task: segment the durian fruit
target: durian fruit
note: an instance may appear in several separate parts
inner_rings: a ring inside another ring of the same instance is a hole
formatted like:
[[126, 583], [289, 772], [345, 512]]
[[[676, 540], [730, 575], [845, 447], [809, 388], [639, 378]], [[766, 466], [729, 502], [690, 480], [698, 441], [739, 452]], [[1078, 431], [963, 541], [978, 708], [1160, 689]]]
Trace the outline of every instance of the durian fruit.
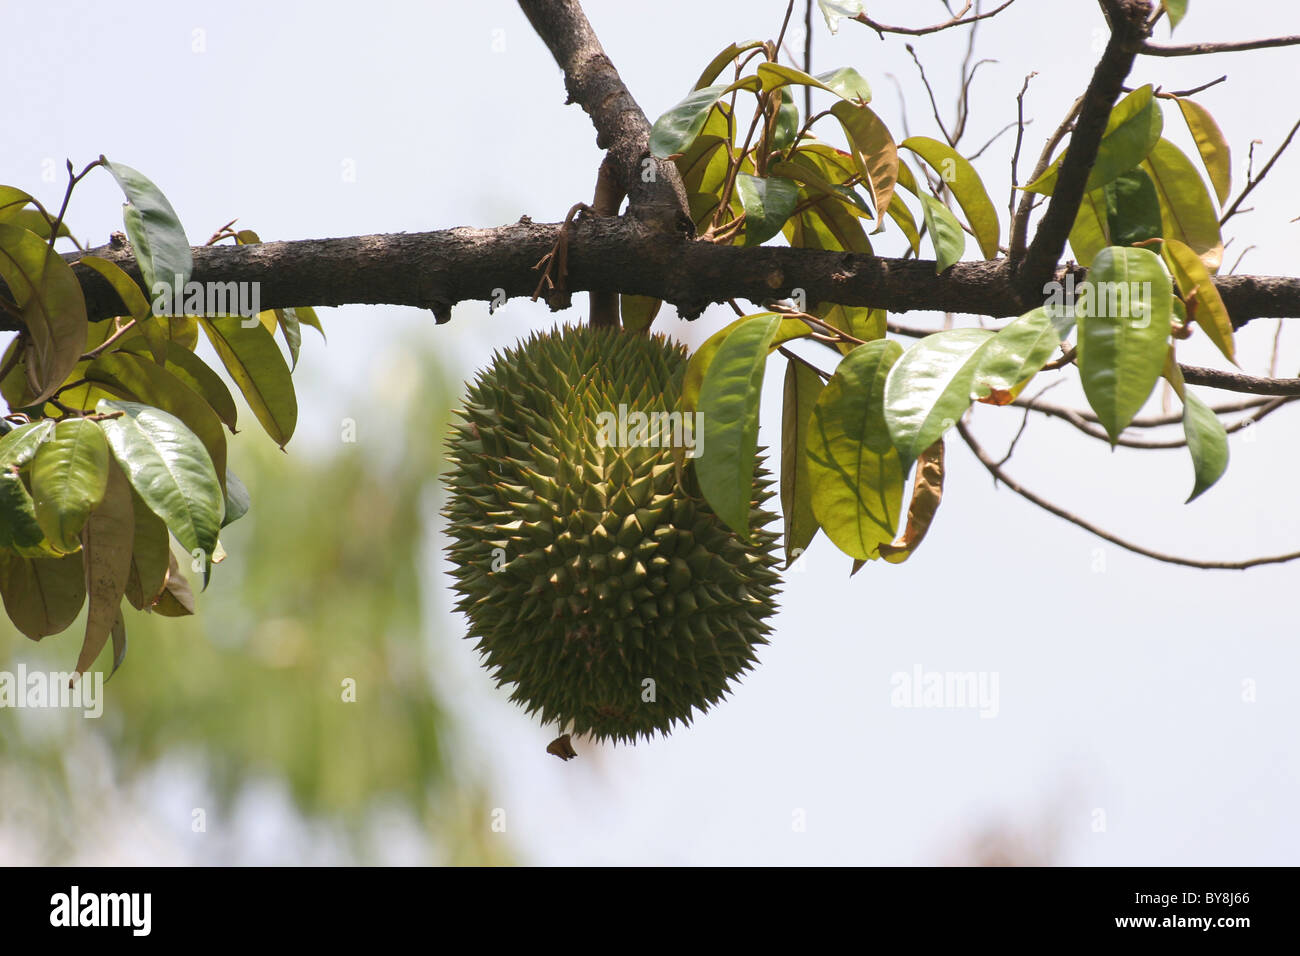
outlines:
[[[701, 497], [681, 431], [638, 433], [633, 414], [676, 411], [687, 360], [685, 349], [663, 338], [581, 326], [539, 334], [500, 354], [473, 381], [449, 442], [448, 552], [459, 602], [485, 666], [500, 685], [514, 684], [511, 699], [563, 730], [626, 742], [664, 732], [717, 702], [755, 661], [755, 648], [766, 642], [777, 589], [775, 535], [765, 529], [772, 515], [762, 510], [772, 480], [757, 462], [749, 543], [726, 527]], [[609, 424], [621, 408], [634, 427], [621, 436]], [[708, 454], [707, 434], [694, 446]]]

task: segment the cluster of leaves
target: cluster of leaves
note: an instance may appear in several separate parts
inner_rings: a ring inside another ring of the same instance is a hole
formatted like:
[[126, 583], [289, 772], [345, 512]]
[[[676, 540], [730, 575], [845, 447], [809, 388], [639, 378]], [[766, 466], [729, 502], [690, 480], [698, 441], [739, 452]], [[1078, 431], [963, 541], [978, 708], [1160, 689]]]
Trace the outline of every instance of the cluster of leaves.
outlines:
[[[85, 672], [112, 637], [114, 671], [123, 659], [127, 642], [121, 603], [171, 617], [194, 613], [194, 597], [182, 566], [208, 580], [212, 565], [223, 560], [220, 531], [249, 509], [248, 492], [227, 465], [227, 431], [236, 432], [237, 406], [228, 385], [196, 352], [200, 327], [261, 425], [281, 448], [295, 431], [297, 408], [290, 367], [272, 333], [279, 327], [296, 365], [302, 321], [321, 328], [311, 309], [276, 309], [252, 317], [212, 314], [155, 314], [158, 302], [193, 303], [191, 248], [172, 206], [154, 184], [134, 169], [102, 158], [94, 164], [110, 171], [125, 193], [124, 222], [146, 289], [171, 288], [172, 297], [149, 300], [134, 279], [109, 259], [83, 253], [71, 264], [54, 249], [57, 238], [71, 237], [61, 221], [23, 190], [0, 185], [0, 274], [10, 295], [0, 303], [22, 327], [0, 362], [0, 390], [10, 409], [0, 423], [0, 591], [8, 616], [33, 641], [66, 629], [87, 605], [86, 633], [75, 670]], [[124, 313], [113, 320], [89, 322], [77, 269], [93, 270], [109, 283], [123, 303]], [[213, 238], [257, 243], [255, 233], [226, 231]], [[170, 543], [173, 538], [187, 556], [178, 561]]]
[[[705, 342], [691, 361], [683, 402], [704, 415], [709, 451], [695, 462], [704, 494], [733, 529], [745, 535], [761, 389], [767, 357], [779, 349], [786, 357], [781, 488], [788, 562], [795, 559], [820, 530], [855, 561], [905, 561], [925, 535], [943, 492], [943, 437], [976, 401], [999, 406], [1012, 402], [1044, 367], [1076, 363], [1084, 393], [1113, 444], [1145, 403], [1163, 374], [1184, 402], [1184, 427], [1196, 477], [1190, 501], [1211, 486], [1227, 468], [1226, 430], [1213, 412], [1184, 386], [1173, 348], [1194, 323], [1234, 362], [1233, 326], [1213, 282], [1224, 252], [1216, 206], [1227, 198], [1230, 181], [1228, 146], [1213, 119], [1200, 104], [1144, 86], [1115, 105], [1070, 238], [1076, 259], [1089, 270], [1079, 289], [1044, 289], [1044, 304], [998, 329], [957, 328], [924, 336], [907, 349], [887, 338], [885, 310], [799, 302], [798, 309], [743, 316]], [[731, 45], [713, 60], [689, 95], [655, 124], [650, 143], [656, 155], [674, 158], [684, 179], [697, 229], [706, 240], [744, 246], [783, 236], [791, 246], [872, 254], [871, 240], [892, 220], [914, 256], [927, 232], [939, 273], [964, 256], [969, 233], [986, 259], [1000, 255], [998, 215], [973, 165], [944, 142], [914, 135], [897, 144], [869, 105], [869, 84], [852, 68], [813, 76], [775, 62], [774, 44], [754, 42]], [[1173, 100], [1188, 125], [1214, 189], [1213, 197], [1194, 163], [1163, 136], [1162, 100]], [[831, 347], [839, 364], [828, 374], [783, 346], [806, 337]], [[801, 85], [836, 95], [832, 107], [802, 120], [790, 90]], [[814, 137], [812, 127], [827, 116], [836, 120], [850, 147], [844, 151]], [[1059, 156], [1025, 191], [1050, 196], [1061, 161]], [[736, 103], [739, 93], [758, 100], [747, 134], [741, 138]], [[928, 191], [900, 154], [905, 151], [922, 160]], [[918, 466], [910, 504], [904, 508], [904, 485], [914, 463]], [[629, 312], [625, 301], [624, 324], [637, 328], [646, 311]], [[904, 190], [919, 203], [920, 221], [901, 196]], [[733, 63], [733, 82], [714, 82]]]

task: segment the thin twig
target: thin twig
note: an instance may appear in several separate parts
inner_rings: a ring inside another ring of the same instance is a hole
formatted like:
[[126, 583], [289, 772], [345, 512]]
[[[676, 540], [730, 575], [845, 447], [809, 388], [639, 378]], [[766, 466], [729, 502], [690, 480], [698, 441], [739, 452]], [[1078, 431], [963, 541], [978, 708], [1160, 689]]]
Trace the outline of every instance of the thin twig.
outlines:
[[864, 24], [877, 32], [883, 38], [884, 33], [889, 33], [913, 36], [927, 35], [955, 27], [969, 25], [994, 16], [1011, 6], [1016, 0], [1008, 0], [992, 11], [963, 19], [973, 5], [972, 0], [967, 0], [961, 11], [948, 21], [921, 28], [915, 28], [891, 26], [880, 23], [870, 18], [863, 12], [852, 19]]
[[1127, 541], [1052, 503], [1026, 488], [1006, 474], [975, 439], [963, 421], [958, 421], [956, 425], [958, 432], [976, 457], [995, 479], [1017, 494], [1041, 508], [1119, 547], [1164, 563], [1201, 569], [1242, 570], [1257, 566], [1287, 562], [1300, 558], [1300, 550], [1287, 554], [1255, 558], [1244, 561], [1206, 561], [1184, 558], [1155, 551]]
[[1229, 52], [1239, 52], [1287, 46], [1300, 45], [1300, 35], [1276, 37], [1250, 41], [1215, 42], [1179, 45], [1166, 45], [1147, 42], [1142, 45], [1140, 52], [1145, 55], [1168, 57], [1205, 55]]
[[1249, 180], [1242, 192], [1220, 219], [1220, 227], [1224, 224], [1237, 212], [1241, 203], [1266, 176], [1276, 161], [1288, 147], [1292, 140], [1300, 129], [1300, 120], [1296, 121], [1285, 139], [1261, 171], [1258, 177]]

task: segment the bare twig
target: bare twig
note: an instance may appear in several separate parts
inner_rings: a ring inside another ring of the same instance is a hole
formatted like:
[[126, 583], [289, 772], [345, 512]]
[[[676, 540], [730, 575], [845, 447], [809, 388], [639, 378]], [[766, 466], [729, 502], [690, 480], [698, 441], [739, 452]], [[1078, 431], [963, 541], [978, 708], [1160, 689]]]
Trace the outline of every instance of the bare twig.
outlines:
[[1300, 131], [1300, 120], [1297, 120], [1282, 143], [1266, 164], [1257, 177], [1251, 178], [1241, 193], [1219, 220], [1222, 227], [1232, 216], [1238, 212], [1241, 203], [1267, 175], [1276, 161], [1288, 147], [1298, 131]]
[[882, 36], [887, 33], [915, 36], [927, 35], [955, 27], [969, 25], [994, 16], [1011, 6], [1016, 0], [1008, 0], [995, 9], [988, 12], [965, 18], [973, 4], [972, 0], [967, 0], [961, 11], [949, 20], [926, 27], [914, 28], [884, 25], [862, 13], [853, 18], [874, 30]]
[[1205, 561], [1185, 558], [1152, 550], [1125, 540], [1066, 510], [1026, 488], [1008, 475], [975, 439], [964, 421], [958, 421], [956, 427], [963, 440], [994, 479], [1037, 506], [1123, 549], [1165, 563], [1201, 569], [1242, 570], [1257, 566], [1288, 562], [1300, 558], [1300, 551], [1281, 555], [1261, 557], [1240, 561]]
[[1142, 45], [1140, 52], [1145, 55], [1168, 57], [1205, 55], [1218, 53], [1247, 51], [1287, 46], [1300, 45], [1300, 35], [1276, 37], [1249, 41], [1212, 42], [1180, 45], [1169, 45], [1147, 42]]

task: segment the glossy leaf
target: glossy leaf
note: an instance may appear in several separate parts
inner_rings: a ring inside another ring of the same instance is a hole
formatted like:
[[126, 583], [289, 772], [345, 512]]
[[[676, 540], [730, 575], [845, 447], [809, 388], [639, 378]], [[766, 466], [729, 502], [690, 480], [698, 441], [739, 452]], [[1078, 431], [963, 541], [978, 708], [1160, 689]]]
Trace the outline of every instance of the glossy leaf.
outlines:
[[982, 349], [995, 336], [991, 330], [966, 328], [934, 333], [921, 339], [904, 353], [891, 369], [885, 391], [884, 417], [905, 474], [921, 453], [951, 428], [970, 406], [975, 372], [982, 357]]
[[1150, 177], [1156, 189], [1161, 208], [1162, 234], [1166, 239], [1175, 239], [1192, 248], [1202, 260], [1211, 274], [1217, 274], [1222, 261], [1223, 245], [1217, 214], [1203, 180], [1191, 162], [1174, 144], [1162, 139], [1142, 164], [1143, 169]]
[[138, 355], [127, 352], [110, 352], [102, 355], [89, 365], [84, 373], [87, 380], [99, 383], [110, 390], [123, 392], [122, 398], [154, 406], [176, 417], [194, 434], [200, 438], [208, 452], [217, 475], [223, 479], [226, 472], [227, 443], [221, 420], [209, 404], [196, 392], [169, 371]]
[[1121, 246], [1135, 245], [1162, 235], [1162, 221], [1158, 196], [1150, 177], [1140, 168], [1133, 168], [1104, 187], [1105, 213], [1110, 241], [1106, 244]]
[[1113, 442], [1146, 402], [1163, 369], [1170, 334], [1172, 285], [1159, 257], [1146, 249], [1110, 247], [1095, 257], [1077, 304], [1078, 326], [1078, 364], [1085, 396]]
[[944, 204], [930, 195], [922, 193], [920, 197], [927, 230], [936, 255], [936, 273], [940, 274], [956, 262], [960, 260], [965, 250], [965, 234], [958, 220]]
[[104, 419], [100, 424], [114, 456], [139, 496], [152, 511], [162, 519], [184, 549], [191, 552], [198, 548], [210, 556], [215, 547], [224, 512], [224, 496], [210, 457], [202, 443], [180, 420], [162, 410], [138, 403], [104, 400], [97, 406], [101, 414], [123, 412], [120, 417]]
[[762, 40], [751, 40], [740, 43], [733, 43], [718, 54], [708, 65], [698, 79], [693, 89], [700, 90], [712, 84], [726, 67], [734, 62], [738, 56], [750, 50], [756, 49], [764, 45]]
[[1000, 226], [997, 212], [978, 174], [968, 161], [947, 144], [928, 137], [914, 136], [903, 141], [900, 146], [917, 154], [939, 173], [962, 209], [986, 259], [997, 258], [1000, 238]]
[[808, 324], [798, 318], [783, 318], [777, 313], [764, 312], [740, 317], [709, 337], [691, 356], [684, 375], [680, 402], [682, 410], [692, 412], [699, 409], [699, 398], [706, 373], [718, 350], [731, 333], [747, 322], [764, 321], [773, 316], [782, 319], [768, 348], [775, 348], [786, 342], [809, 335], [812, 330]]
[[662, 159], [684, 152], [692, 144], [704, 125], [715, 103], [726, 93], [728, 85], [720, 84], [695, 90], [656, 121], [649, 136], [649, 145], [652, 155]]
[[[811, 313], [830, 325], [864, 342], [884, 338], [887, 330], [887, 310], [864, 307], [845, 306], [835, 303], [822, 303]], [[846, 354], [857, 347], [855, 343], [841, 342], [838, 346], [842, 353]]]
[[779, 232], [794, 210], [799, 198], [799, 186], [792, 180], [777, 176], [761, 178], [739, 172], [736, 181], [736, 190], [745, 212], [745, 245], [750, 246], [759, 245]]
[[1101, 250], [1113, 244], [1110, 235], [1110, 225], [1107, 215], [1106, 192], [1104, 188], [1085, 193], [1083, 197], [1069, 236], [1069, 240], [1073, 257], [1078, 264], [1087, 267]]
[[858, 347], [843, 359], [814, 406], [806, 444], [814, 514], [825, 534], [847, 555], [863, 561], [879, 556], [878, 547], [893, 540], [901, 513], [904, 471], [897, 452], [893, 447], [883, 415], [884, 394], [890, 369], [903, 351], [896, 342], [881, 340]]
[[742, 323], [723, 339], [705, 373], [699, 396], [699, 408], [708, 437], [704, 453], [693, 462], [702, 493], [720, 519], [745, 540], [749, 538], [749, 516], [753, 494], [753, 475], [757, 452], [759, 399], [769, 348], [782, 322], [780, 315], [772, 314]]
[[265, 431], [282, 448], [291, 438], [296, 425], [297, 403], [290, 371], [272, 336], [260, 324], [246, 328], [239, 317], [200, 318], [203, 329]]
[[84, 563], [87, 581], [88, 609], [85, 635], [75, 671], [80, 674], [88, 670], [107, 642], [115, 626], [120, 626], [120, 605], [125, 592], [130, 571], [135, 522], [130, 484], [115, 463], [109, 465], [106, 491], [103, 500], [87, 520], [82, 532]]
[[1162, 244], [1162, 255], [1172, 274], [1191, 317], [1206, 333], [1209, 338], [1228, 360], [1236, 364], [1232, 321], [1213, 279], [1202, 261], [1192, 249], [1179, 241], [1170, 239]]
[[1221, 130], [1209, 112], [1194, 100], [1179, 98], [1177, 103], [1196, 144], [1200, 155], [1221, 206], [1227, 202], [1231, 192], [1231, 150]]
[[756, 73], [764, 90], [769, 92], [788, 84], [802, 85], [824, 90], [835, 94], [845, 101], [856, 103], [865, 103], [871, 100], [871, 89], [866, 80], [855, 69], [844, 67], [814, 77], [800, 70], [779, 63], [763, 62], [757, 68]]
[[787, 568], [806, 549], [816, 535], [819, 526], [813, 511], [811, 483], [807, 455], [807, 435], [813, 409], [824, 387], [820, 375], [801, 362], [790, 359], [787, 363], [783, 394], [780, 493], [784, 523], [784, 546]]
[[897, 147], [887, 127], [868, 106], [856, 106], [847, 102], [838, 102], [831, 107], [831, 112], [841, 123], [849, 142], [854, 163], [871, 192], [877, 219], [883, 224], [883, 211], [889, 208], [899, 176], [899, 163]]
[[[235, 433], [237, 422], [237, 409], [232, 395], [219, 375], [193, 352], [173, 341], [167, 341], [165, 370], [201, 396], [229, 429]], [[147, 349], [147, 344], [138, 336], [125, 341], [118, 347], [119, 351], [141, 353]]]
[[109, 454], [103, 434], [94, 422], [79, 417], [59, 422], [48, 439], [39, 445], [31, 466], [31, 485], [37, 520], [53, 547], [64, 554], [80, 548], [79, 535], [90, 513], [103, 499], [108, 479]]
[[178, 295], [190, 278], [192, 271], [192, 257], [190, 245], [173, 207], [155, 184], [137, 170], [119, 163], [107, 162], [107, 167], [125, 194], [129, 204], [124, 207], [125, 228], [149, 296], [157, 296], [159, 281], [174, 288], [174, 295]]
[[1061, 346], [1060, 336], [1047, 307], [1040, 307], [1019, 317], [1000, 330], [981, 348], [972, 379], [972, 393], [977, 400], [999, 405], [1011, 403]]
[[1186, 390], [1183, 395], [1184, 408], [1183, 425], [1188, 448], [1194, 465], [1194, 487], [1186, 502], [1194, 500], [1216, 483], [1226, 470], [1229, 457], [1229, 448], [1226, 430], [1216, 414], [1192, 392]]
[[24, 468], [35, 456], [38, 446], [52, 435], [55, 424], [54, 420], [44, 419], [19, 426], [0, 437], [0, 470], [7, 470], [11, 468]]
[[29, 336], [27, 373], [33, 396], [32, 405], [45, 401], [64, 382], [75, 367], [86, 347], [88, 327], [84, 300], [78, 280], [66, 262], [35, 234], [14, 225], [0, 223], [0, 277], [7, 286]]
[[[1102, 187], [1144, 160], [1159, 140], [1163, 129], [1163, 114], [1154, 98], [1154, 89], [1150, 84], [1131, 92], [1113, 108], [1085, 187], [1088, 192]], [[1026, 191], [1052, 195], [1064, 157], [1064, 153], [1035, 181], [1024, 187]]]

